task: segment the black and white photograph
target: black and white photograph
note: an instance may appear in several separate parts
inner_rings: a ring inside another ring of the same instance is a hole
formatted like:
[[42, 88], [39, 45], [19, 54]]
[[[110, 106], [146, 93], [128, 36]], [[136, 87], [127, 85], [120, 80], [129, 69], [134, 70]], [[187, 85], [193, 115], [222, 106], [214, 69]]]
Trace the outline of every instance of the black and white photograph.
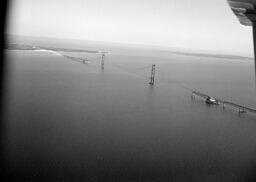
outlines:
[[0, 42], [1, 46], [0, 127], [0, 161], [1, 181], [6, 182], [256, 182], [256, 58], [256, 0], [1, 0], [1, 21], [2, 29]]

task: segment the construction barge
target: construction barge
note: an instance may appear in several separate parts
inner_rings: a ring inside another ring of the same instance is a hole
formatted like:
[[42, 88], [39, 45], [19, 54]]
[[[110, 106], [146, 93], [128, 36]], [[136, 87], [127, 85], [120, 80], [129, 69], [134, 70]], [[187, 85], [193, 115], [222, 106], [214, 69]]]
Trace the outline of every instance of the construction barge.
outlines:
[[218, 105], [222, 105], [222, 106], [224, 110], [226, 106], [229, 106], [235, 109], [237, 109], [239, 114], [243, 113], [247, 113], [248, 112], [256, 114], [256, 109], [254, 108], [252, 108], [241, 105], [228, 101], [227, 101], [213, 97], [203, 93], [193, 90], [192, 92], [192, 96], [191, 96], [194, 100], [195, 96], [197, 96], [206, 100], [204, 101], [208, 104]]

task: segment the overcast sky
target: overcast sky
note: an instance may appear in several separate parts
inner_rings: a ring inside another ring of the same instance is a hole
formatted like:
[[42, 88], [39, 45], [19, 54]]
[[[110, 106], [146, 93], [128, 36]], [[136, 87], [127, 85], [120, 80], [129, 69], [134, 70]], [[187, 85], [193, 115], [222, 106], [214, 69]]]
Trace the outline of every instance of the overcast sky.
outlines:
[[241, 25], [227, 4], [226, 0], [13, 0], [9, 18], [9, 29], [6, 33], [22, 35], [80, 39], [91, 40], [142, 44], [194, 49], [210, 50], [214, 51], [251, 56], [253, 55], [252, 36], [251, 28]]

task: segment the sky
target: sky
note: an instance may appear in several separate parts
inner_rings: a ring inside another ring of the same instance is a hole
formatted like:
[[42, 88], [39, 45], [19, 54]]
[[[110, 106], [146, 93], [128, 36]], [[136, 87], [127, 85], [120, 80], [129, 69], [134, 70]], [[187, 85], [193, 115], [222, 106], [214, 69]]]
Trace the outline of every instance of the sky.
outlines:
[[9, 34], [45, 37], [65, 38], [113, 42], [162, 46], [209, 51], [247, 56], [253, 56], [253, 43], [251, 27], [241, 25], [229, 7], [226, 0], [13, 0], [10, 9], [7, 33]]

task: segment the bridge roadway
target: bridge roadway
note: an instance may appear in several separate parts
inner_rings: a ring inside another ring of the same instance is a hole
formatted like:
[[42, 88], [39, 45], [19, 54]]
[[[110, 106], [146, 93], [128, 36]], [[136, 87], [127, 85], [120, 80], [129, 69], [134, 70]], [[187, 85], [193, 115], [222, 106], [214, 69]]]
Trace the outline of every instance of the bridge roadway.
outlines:
[[192, 93], [193, 96], [195, 96], [195, 95], [204, 99], [210, 98], [214, 98], [216, 100], [216, 104], [222, 104], [224, 109], [226, 105], [227, 106], [230, 106], [234, 108], [237, 108], [238, 109], [238, 113], [247, 113], [245, 112], [255, 113], [256, 115], [256, 109], [254, 108], [252, 108], [241, 105], [228, 101], [222, 100], [223, 99], [218, 99], [216, 98], [203, 93], [193, 90]]
[[87, 63], [88, 65], [89, 61], [90, 60], [81, 58], [65, 55], [61, 55], [64, 57], [68, 59], [72, 59], [71, 60], [85, 64]]

